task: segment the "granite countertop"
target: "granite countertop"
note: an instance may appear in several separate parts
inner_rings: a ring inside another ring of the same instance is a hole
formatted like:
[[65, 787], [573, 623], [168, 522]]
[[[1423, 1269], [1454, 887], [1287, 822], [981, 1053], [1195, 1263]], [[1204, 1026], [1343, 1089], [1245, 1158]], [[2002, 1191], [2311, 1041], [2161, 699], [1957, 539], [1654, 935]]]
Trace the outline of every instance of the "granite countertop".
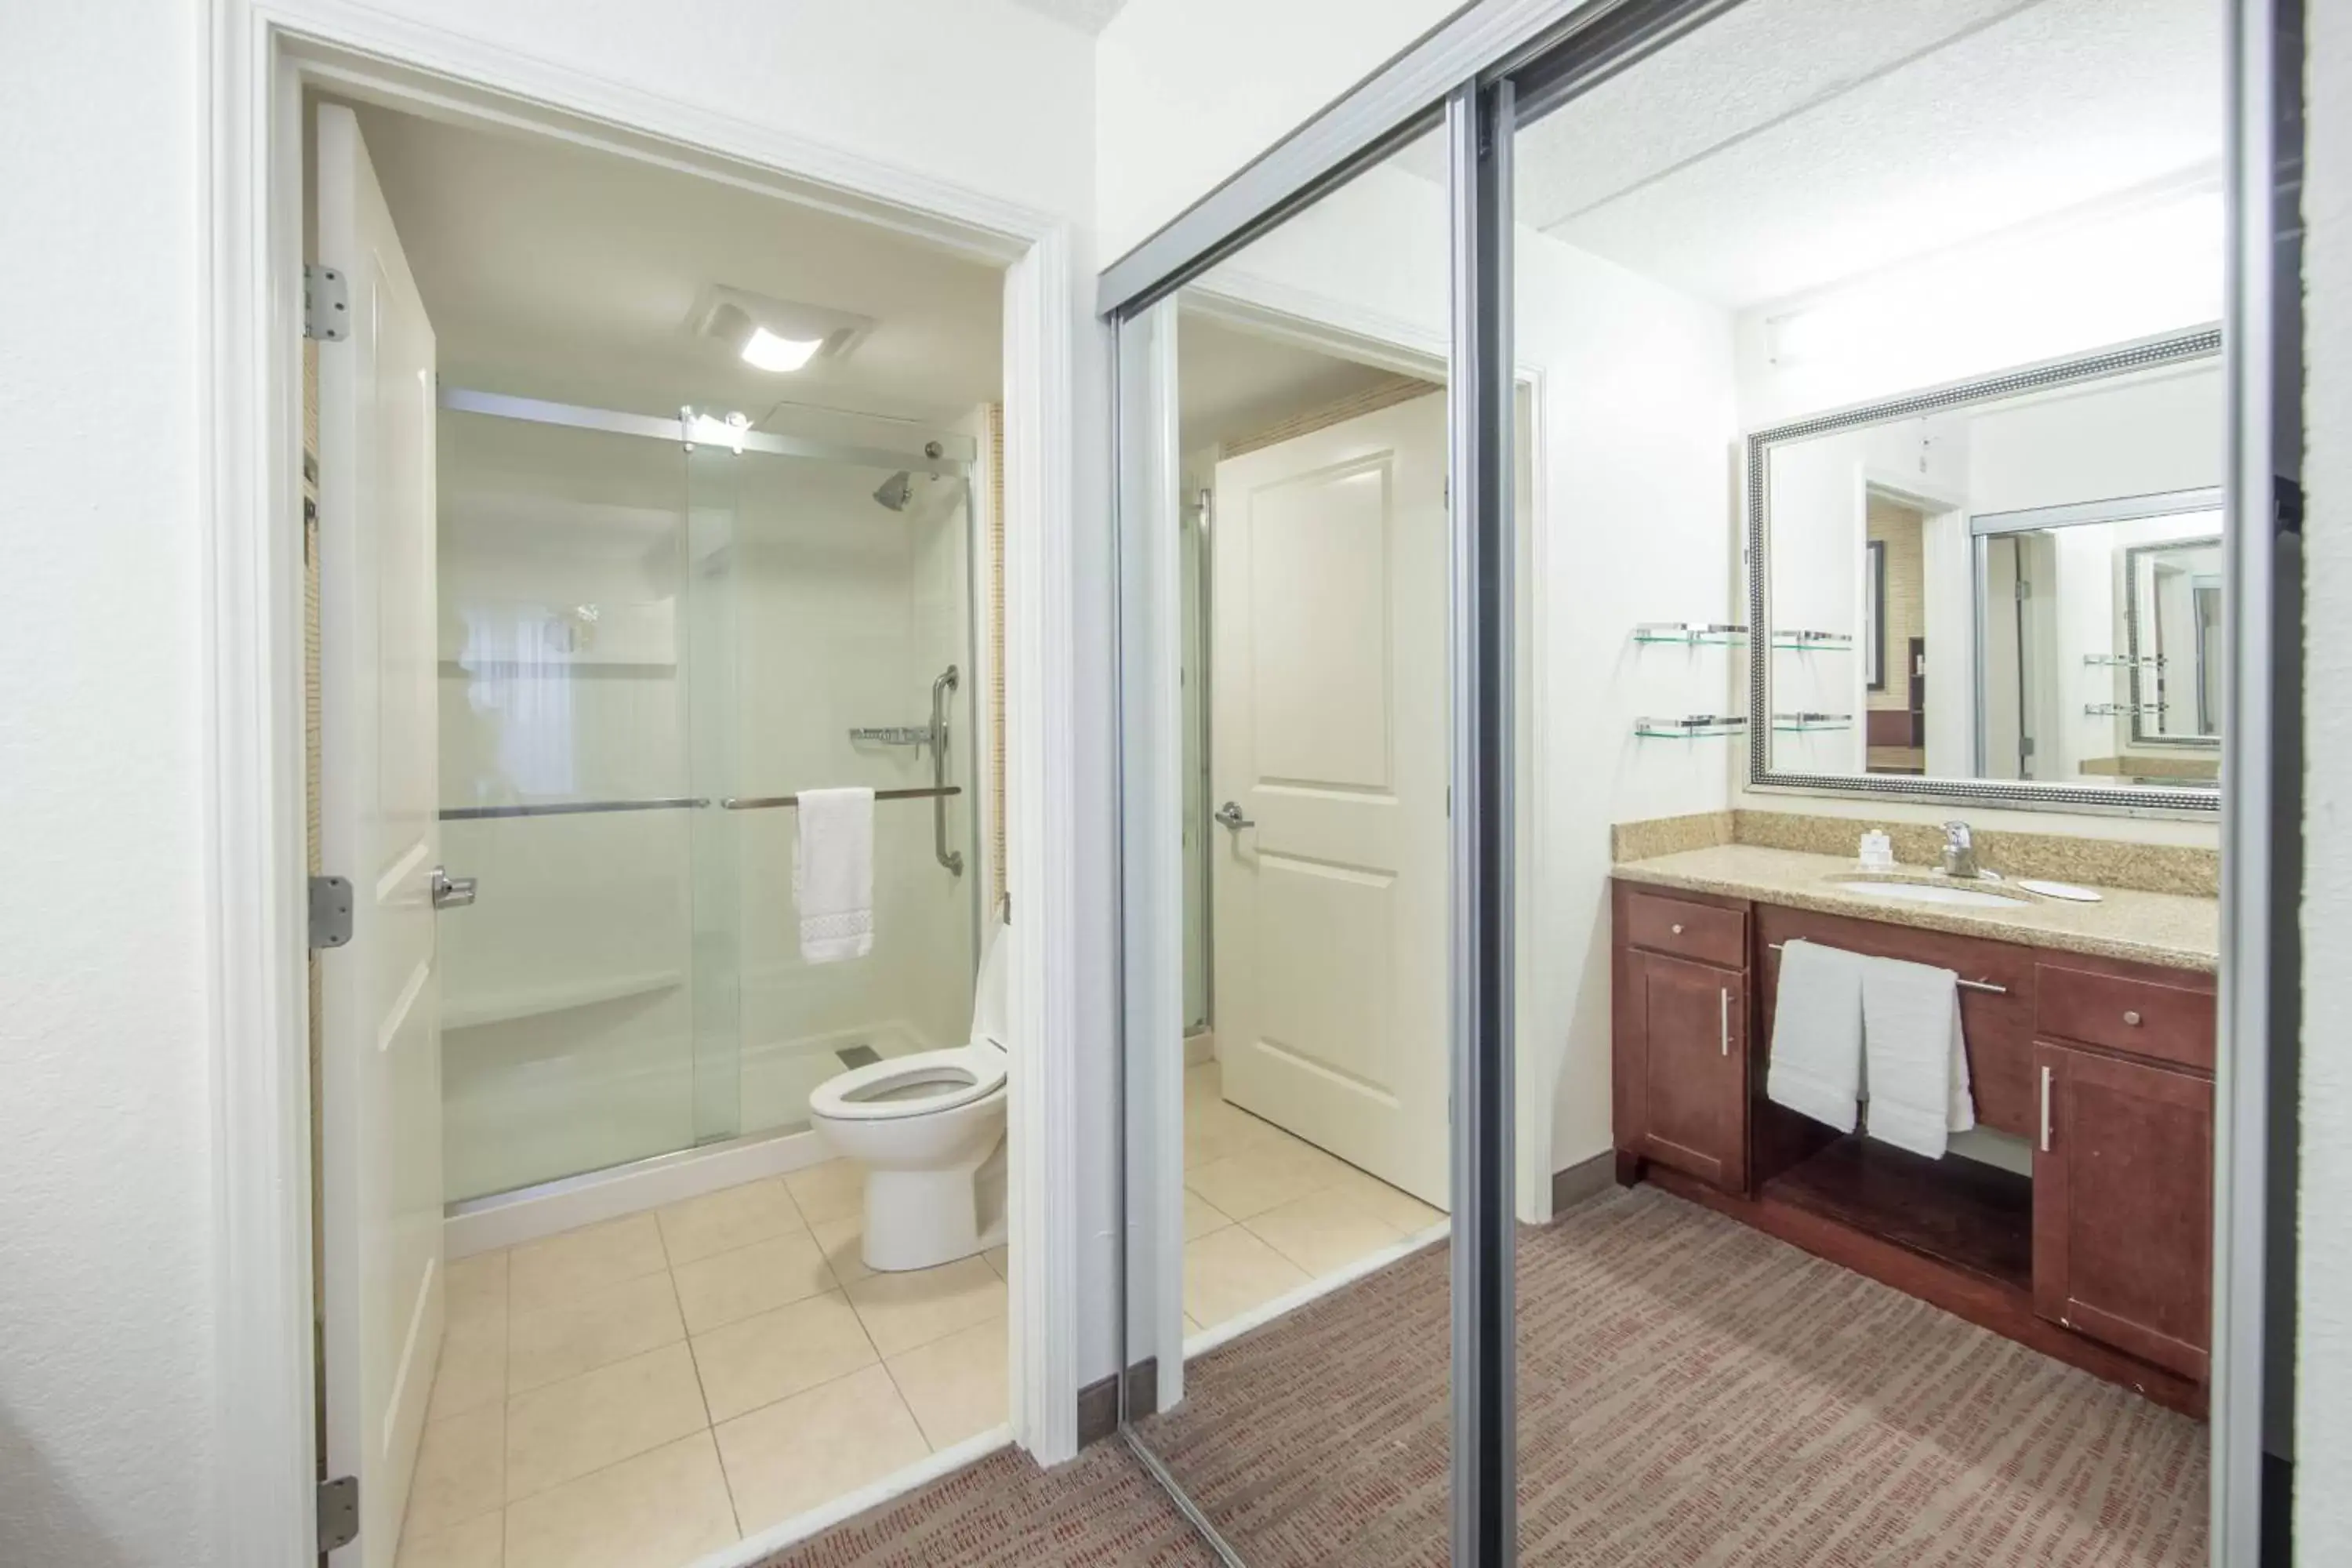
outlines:
[[2216, 899], [2105, 888], [2098, 903], [2072, 902], [2034, 895], [2008, 881], [1963, 884], [2029, 901], [2019, 907], [1972, 907], [1884, 900], [1837, 889], [1834, 879], [1945, 881], [1929, 868], [1900, 867], [1895, 875], [1861, 871], [1852, 858], [1742, 844], [1724, 844], [1616, 863], [1612, 871], [1620, 879], [1747, 899], [1804, 910], [2210, 973], [2218, 969], [2219, 909]]

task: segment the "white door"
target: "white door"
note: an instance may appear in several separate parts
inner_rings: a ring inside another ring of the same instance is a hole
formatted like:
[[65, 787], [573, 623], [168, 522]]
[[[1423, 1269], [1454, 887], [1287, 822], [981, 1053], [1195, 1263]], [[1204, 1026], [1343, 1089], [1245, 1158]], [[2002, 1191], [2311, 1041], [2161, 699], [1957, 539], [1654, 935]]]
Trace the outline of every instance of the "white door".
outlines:
[[1429, 1203], [1444, 1206], [1448, 1190], [1447, 900], [1446, 405], [1441, 392], [1218, 464], [1212, 523], [1212, 794], [1220, 805], [1212, 838], [1215, 1025], [1225, 1098]]
[[352, 112], [328, 104], [317, 110], [317, 252], [320, 264], [344, 275], [350, 305], [347, 339], [319, 343], [322, 848], [324, 868], [352, 883], [352, 940], [322, 954], [320, 1158], [327, 1473], [359, 1479], [362, 1514], [359, 1541], [333, 1556], [336, 1568], [391, 1568], [439, 1347], [443, 1318], [439, 985], [433, 888], [438, 865], [436, 683], [435, 339]]

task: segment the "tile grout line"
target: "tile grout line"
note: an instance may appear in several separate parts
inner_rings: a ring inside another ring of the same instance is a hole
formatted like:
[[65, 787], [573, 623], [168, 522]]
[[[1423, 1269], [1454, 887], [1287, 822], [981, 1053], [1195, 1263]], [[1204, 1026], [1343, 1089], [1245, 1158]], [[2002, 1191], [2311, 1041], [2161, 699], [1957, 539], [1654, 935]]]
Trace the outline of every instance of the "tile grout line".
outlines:
[[678, 1309], [681, 1330], [697, 1381], [698, 1391], [702, 1400], [706, 1423], [704, 1431], [709, 1439], [713, 1461], [717, 1465], [728, 1500], [736, 1539], [740, 1542], [744, 1536], [740, 1506], [735, 1496], [732, 1478], [716, 1437], [716, 1422], [710, 1410], [709, 1395], [699, 1356], [696, 1353], [691, 1332], [686, 1331], [683, 1305], [673, 1265], [668, 1274], [674, 1305]]

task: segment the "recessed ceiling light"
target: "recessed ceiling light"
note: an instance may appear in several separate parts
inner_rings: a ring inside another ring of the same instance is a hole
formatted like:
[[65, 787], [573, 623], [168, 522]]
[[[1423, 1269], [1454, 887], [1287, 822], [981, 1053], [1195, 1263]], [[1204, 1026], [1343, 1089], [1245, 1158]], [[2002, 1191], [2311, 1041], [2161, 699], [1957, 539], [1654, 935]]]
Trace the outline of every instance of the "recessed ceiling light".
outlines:
[[799, 339], [783, 337], [756, 325], [740, 351], [743, 361], [761, 370], [779, 374], [795, 372], [804, 367], [824, 345], [824, 338]]

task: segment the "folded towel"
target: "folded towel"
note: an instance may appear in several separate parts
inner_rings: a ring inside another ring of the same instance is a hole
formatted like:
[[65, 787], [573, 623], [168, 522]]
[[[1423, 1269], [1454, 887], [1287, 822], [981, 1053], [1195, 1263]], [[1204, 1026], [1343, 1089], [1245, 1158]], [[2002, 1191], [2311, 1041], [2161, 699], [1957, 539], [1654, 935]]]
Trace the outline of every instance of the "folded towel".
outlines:
[[1948, 1133], [1974, 1127], [1975, 1121], [1955, 973], [1951, 971], [1902, 961], [1872, 957], [1864, 965], [1862, 983], [1868, 1094], [1867, 1131], [1873, 1137], [1931, 1159], [1946, 1153]]
[[873, 945], [873, 790], [866, 788], [802, 790], [798, 796], [793, 888], [799, 913], [801, 957], [812, 964], [866, 956]]
[[1854, 1131], [1862, 1086], [1863, 1057], [1862, 973], [1866, 962], [1861, 955], [1794, 939], [1782, 948], [1766, 1089], [1769, 1100], [1844, 1131]]

